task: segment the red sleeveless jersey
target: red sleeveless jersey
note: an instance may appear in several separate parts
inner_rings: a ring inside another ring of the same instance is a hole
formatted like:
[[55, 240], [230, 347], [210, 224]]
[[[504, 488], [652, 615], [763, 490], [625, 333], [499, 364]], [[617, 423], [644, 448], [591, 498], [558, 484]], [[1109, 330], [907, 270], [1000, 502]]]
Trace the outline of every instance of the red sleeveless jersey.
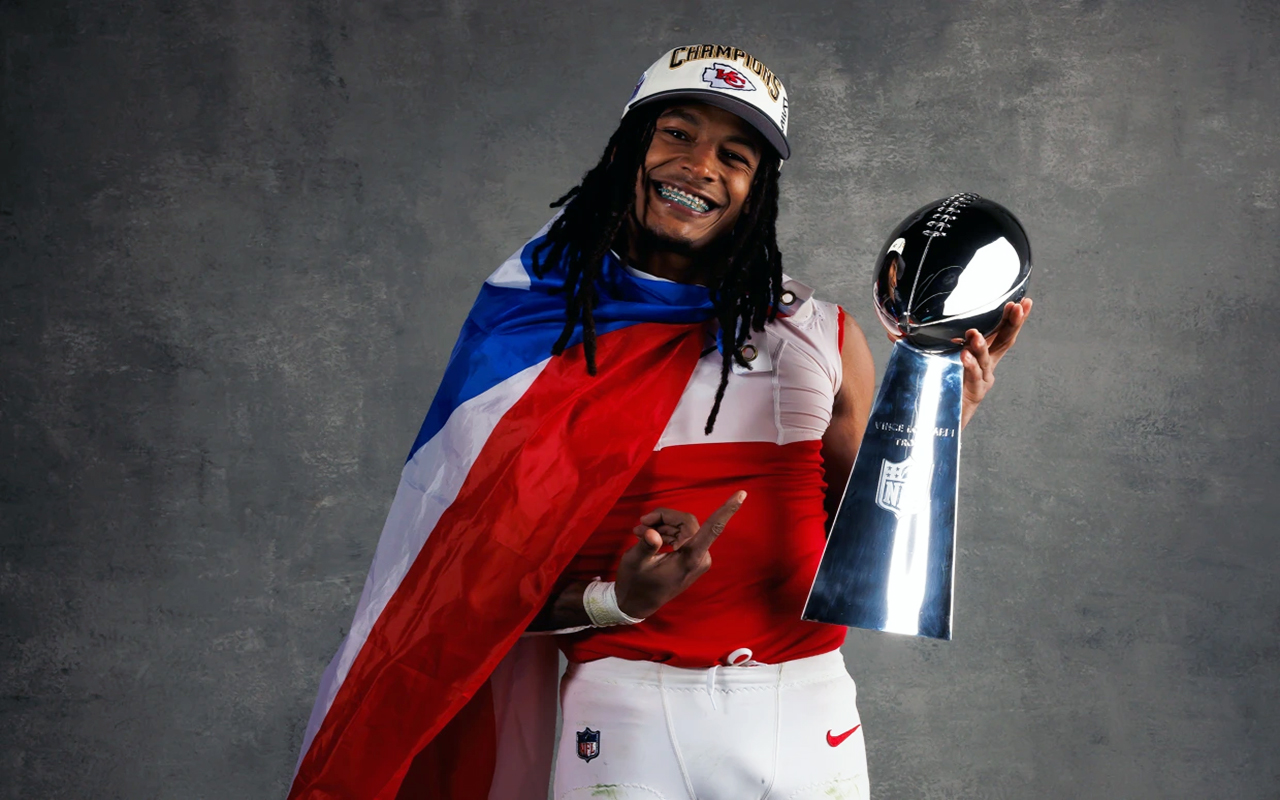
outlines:
[[660, 506], [688, 512], [703, 521], [740, 488], [749, 496], [711, 548], [712, 567], [683, 592], [640, 624], [588, 630], [558, 637], [568, 660], [581, 663], [608, 656], [662, 662], [681, 667], [707, 667], [725, 663], [730, 653], [746, 647], [760, 663], [777, 663], [836, 650], [844, 641], [846, 628], [804, 621], [800, 617], [825, 544], [824, 480], [820, 448], [841, 379], [839, 308], [813, 299], [809, 288], [790, 279], [783, 284], [792, 301], [781, 316], [748, 344], [752, 369], [734, 368], [712, 436], [702, 433], [719, 381], [720, 355], [713, 347], [699, 363], [666, 430], [648, 461], [564, 573], [564, 580], [615, 579], [619, 558], [637, 542], [632, 532], [640, 516]]

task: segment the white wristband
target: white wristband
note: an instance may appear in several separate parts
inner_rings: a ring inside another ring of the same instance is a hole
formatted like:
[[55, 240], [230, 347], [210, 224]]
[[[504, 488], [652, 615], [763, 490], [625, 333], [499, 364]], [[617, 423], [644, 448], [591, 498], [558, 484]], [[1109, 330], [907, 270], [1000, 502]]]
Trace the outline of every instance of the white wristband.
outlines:
[[616, 583], [597, 580], [588, 584], [583, 594], [584, 609], [594, 627], [602, 627], [636, 624], [644, 620], [629, 616], [619, 609], [616, 593]]

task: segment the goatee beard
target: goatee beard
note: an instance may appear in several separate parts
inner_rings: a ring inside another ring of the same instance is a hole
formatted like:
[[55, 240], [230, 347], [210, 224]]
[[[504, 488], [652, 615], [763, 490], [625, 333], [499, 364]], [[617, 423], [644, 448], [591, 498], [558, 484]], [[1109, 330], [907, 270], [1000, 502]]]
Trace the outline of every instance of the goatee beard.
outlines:
[[636, 250], [643, 253], [669, 252], [692, 258], [698, 255], [699, 251], [695, 250], [688, 241], [655, 232], [644, 226], [637, 219], [634, 226], [635, 246]]
[[[619, 243], [621, 252], [626, 252], [628, 244], [633, 244], [636, 251], [640, 253], [671, 253], [700, 261], [720, 261], [726, 257], [732, 240], [732, 232], [726, 233], [704, 247], [696, 248], [688, 241], [653, 231], [643, 224], [640, 218], [638, 208], [631, 211], [631, 224], [623, 227], [620, 233], [624, 238]], [[634, 242], [629, 242], [625, 239], [629, 236], [634, 237]]]

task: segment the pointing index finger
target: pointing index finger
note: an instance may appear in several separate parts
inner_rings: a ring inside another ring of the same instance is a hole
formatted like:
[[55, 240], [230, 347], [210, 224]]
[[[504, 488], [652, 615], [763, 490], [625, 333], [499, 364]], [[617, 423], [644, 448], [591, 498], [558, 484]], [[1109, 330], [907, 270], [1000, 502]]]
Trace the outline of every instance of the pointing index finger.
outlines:
[[745, 491], [740, 490], [728, 499], [723, 505], [710, 515], [702, 525], [698, 532], [689, 542], [686, 548], [695, 554], [706, 552], [723, 531], [729, 520], [740, 508], [747, 495]]

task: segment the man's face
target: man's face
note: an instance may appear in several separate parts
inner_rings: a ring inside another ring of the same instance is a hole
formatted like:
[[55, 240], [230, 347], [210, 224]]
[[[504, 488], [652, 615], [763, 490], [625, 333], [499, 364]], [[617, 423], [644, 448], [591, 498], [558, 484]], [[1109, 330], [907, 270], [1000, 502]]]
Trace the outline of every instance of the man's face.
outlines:
[[757, 131], [733, 113], [701, 103], [686, 103], [670, 107], [658, 118], [655, 132], [636, 185], [635, 224], [665, 248], [686, 252], [699, 251], [729, 232], [743, 210], [765, 145]]

